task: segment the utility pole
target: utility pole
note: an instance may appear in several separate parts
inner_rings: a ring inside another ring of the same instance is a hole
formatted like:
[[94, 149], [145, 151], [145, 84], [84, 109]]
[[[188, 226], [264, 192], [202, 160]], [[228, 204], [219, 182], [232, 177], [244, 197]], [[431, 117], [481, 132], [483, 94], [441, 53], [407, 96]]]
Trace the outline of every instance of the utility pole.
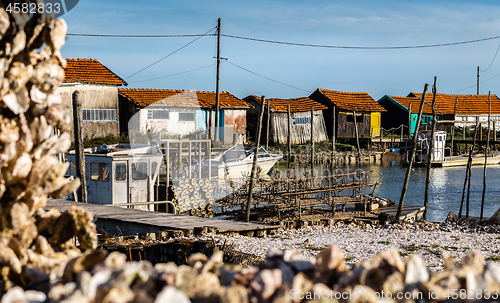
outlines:
[[220, 75], [220, 62], [221, 58], [220, 53], [221, 39], [220, 41], [221, 35], [221, 20], [219, 17], [218, 21], [217, 30], [217, 63], [216, 84], [216, 101], [215, 108], [216, 106], [215, 113], [215, 128], [214, 126], [215, 134], [214, 133], [215, 141], [219, 141], [219, 106], [220, 108], [219, 101], [219, 97]]
[[479, 95], [479, 86], [480, 70], [478, 65], [477, 70], [477, 95]]

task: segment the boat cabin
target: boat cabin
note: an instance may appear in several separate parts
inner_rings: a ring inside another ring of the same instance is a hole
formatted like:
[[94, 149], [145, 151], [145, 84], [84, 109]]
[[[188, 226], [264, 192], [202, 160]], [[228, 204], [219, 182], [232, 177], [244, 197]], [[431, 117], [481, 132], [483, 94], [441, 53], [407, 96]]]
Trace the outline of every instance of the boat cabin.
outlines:
[[[427, 164], [429, 161], [429, 151], [431, 139], [431, 130], [420, 130], [417, 135], [417, 139], [414, 162], [416, 164]], [[446, 131], [436, 130], [434, 133], [434, 141], [433, 146], [432, 157], [431, 161], [435, 162], [438, 161], [445, 161], [445, 153]], [[411, 139], [409, 139], [406, 145], [403, 149], [406, 154], [405, 160], [407, 163], [410, 156], [411, 150]]]
[[[97, 204], [116, 204], [154, 201], [154, 184], [157, 179], [162, 158], [162, 154], [156, 147], [152, 146], [137, 148], [130, 148], [130, 144], [124, 144], [109, 148], [104, 145], [99, 148], [94, 148], [85, 152], [85, 165], [87, 189], [87, 202]], [[67, 157], [70, 164], [68, 174], [76, 177], [75, 154], [69, 154]], [[136, 205], [135, 209], [154, 210], [154, 205]]]

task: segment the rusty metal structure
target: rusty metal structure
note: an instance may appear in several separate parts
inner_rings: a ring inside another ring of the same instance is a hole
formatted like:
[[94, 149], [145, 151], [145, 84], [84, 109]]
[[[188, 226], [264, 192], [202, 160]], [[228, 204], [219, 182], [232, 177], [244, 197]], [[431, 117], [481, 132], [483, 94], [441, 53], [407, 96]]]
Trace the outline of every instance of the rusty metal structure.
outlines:
[[[354, 204], [356, 210], [361, 210], [365, 215], [372, 200], [371, 195], [376, 185], [369, 182], [370, 171], [361, 170], [346, 172], [340, 169], [328, 176], [315, 177], [306, 171], [302, 176], [297, 176], [290, 170], [282, 177], [278, 171], [274, 171], [269, 179], [259, 179], [254, 188], [253, 193], [254, 200], [251, 215], [253, 219], [260, 220], [272, 218], [276, 220], [287, 218], [300, 220], [308, 216], [321, 215], [332, 218], [339, 217], [340, 213], [347, 214], [346, 205]], [[232, 181], [228, 183], [220, 184], [214, 188], [215, 203], [214, 208], [216, 215], [231, 218], [238, 218], [242, 217], [247, 201], [249, 178], [243, 178], [241, 182]]]

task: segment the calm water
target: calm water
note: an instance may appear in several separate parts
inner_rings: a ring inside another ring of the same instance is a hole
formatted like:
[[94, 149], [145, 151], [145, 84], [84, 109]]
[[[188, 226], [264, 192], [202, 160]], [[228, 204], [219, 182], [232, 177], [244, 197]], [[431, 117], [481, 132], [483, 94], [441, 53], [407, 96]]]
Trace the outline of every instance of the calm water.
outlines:
[[[454, 167], [450, 168], [431, 168], [429, 192], [429, 207], [427, 220], [432, 221], [444, 221], [450, 211], [458, 215], [460, 206], [465, 175], [465, 167]], [[406, 172], [406, 167], [395, 165], [377, 166], [372, 165], [368, 166], [362, 166], [358, 169], [370, 170], [372, 183], [378, 182], [374, 195], [387, 198], [398, 203], [400, 198], [402, 188]], [[500, 206], [500, 165], [488, 165], [486, 175], [486, 188], [484, 216], [489, 218]], [[423, 205], [425, 188], [426, 168], [422, 167], [417, 167], [412, 169], [410, 180], [404, 204]], [[472, 166], [472, 172], [469, 215], [479, 217], [483, 185], [483, 166]], [[328, 167], [315, 167], [315, 175], [328, 175]], [[301, 176], [308, 166], [294, 166], [297, 176]], [[351, 166], [338, 167], [345, 171], [353, 172], [359, 167]], [[286, 171], [286, 166], [279, 166], [278, 169], [282, 172]], [[463, 212], [465, 216], [465, 199]], [[365, 192], [369, 192], [368, 188]]]

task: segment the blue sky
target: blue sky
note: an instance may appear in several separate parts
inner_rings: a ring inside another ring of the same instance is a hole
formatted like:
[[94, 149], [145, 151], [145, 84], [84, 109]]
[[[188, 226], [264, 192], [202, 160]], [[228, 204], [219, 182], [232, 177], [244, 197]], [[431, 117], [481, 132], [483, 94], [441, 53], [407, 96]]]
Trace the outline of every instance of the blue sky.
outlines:
[[[81, 0], [75, 8], [62, 17], [68, 24], [68, 33], [147, 35], [188, 34], [202, 34], [215, 27], [219, 17], [222, 21], [222, 34], [299, 43], [346, 46], [406, 46], [448, 43], [500, 36], [500, 3], [496, 1], [364, 1], [360, 0], [342, 1], [321, 0], [287, 1], [260, 0], [250, 1], [209, 1], [203, 0], [171, 1], [151, 0], [147, 1]], [[272, 44], [222, 37], [221, 56], [229, 60], [221, 63], [221, 89], [243, 98], [251, 94], [275, 98], [289, 98], [307, 96], [317, 88], [345, 91], [366, 91], [376, 100], [386, 94], [404, 96], [412, 91], [421, 92], [425, 83], [432, 84], [433, 77], [437, 75], [438, 93], [476, 94], [476, 69], [486, 70], [499, 46], [500, 39], [462, 45], [431, 48], [391, 50], [365, 50], [318, 48]], [[159, 88], [215, 91], [215, 75], [216, 37], [203, 37], [155, 65], [133, 76], [129, 76], [185, 45], [196, 38], [106, 38], [69, 36], [61, 54], [67, 58], [95, 58], [128, 82], [130, 88]], [[480, 94], [500, 94], [500, 53], [489, 69], [481, 74], [481, 81], [497, 77], [480, 84]], [[240, 69], [236, 65], [287, 85], [277, 83]], [[163, 79], [144, 81], [159, 77]], [[194, 72], [182, 73], [200, 68]]]

